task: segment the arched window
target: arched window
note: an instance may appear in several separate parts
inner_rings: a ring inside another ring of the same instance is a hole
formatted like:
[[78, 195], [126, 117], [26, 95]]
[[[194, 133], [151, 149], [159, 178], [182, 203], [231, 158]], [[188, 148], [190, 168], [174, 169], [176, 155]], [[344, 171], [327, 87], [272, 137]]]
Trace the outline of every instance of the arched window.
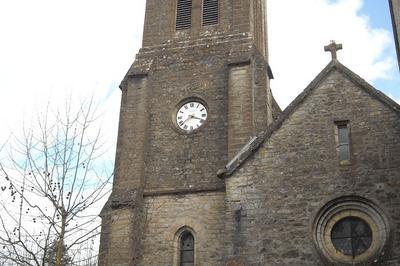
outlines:
[[194, 238], [191, 232], [187, 231], [185, 231], [181, 234], [180, 241], [180, 266], [194, 266], [194, 244], [195, 246]]
[[205, 26], [218, 24], [219, 10], [219, 1], [217, 0], [203, 0], [202, 17], [202, 25]]
[[177, 0], [176, 22], [176, 30], [182, 30], [191, 28], [192, 22], [192, 0]]

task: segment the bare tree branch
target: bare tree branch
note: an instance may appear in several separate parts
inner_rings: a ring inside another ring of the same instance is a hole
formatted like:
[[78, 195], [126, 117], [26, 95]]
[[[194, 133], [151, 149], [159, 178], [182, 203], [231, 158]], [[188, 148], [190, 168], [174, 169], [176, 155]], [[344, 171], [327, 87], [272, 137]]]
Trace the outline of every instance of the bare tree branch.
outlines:
[[[104, 153], [101, 149], [101, 130], [96, 124], [97, 119], [93, 102], [84, 102], [75, 110], [69, 99], [63, 111], [58, 110], [52, 115], [49, 104], [44, 112], [37, 116], [36, 123], [27, 130], [24, 125], [21, 137], [14, 137], [0, 147], [0, 154], [6, 154], [6, 159], [0, 161], [0, 205], [2, 209], [0, 213], [0, 260], [15, 265], [33, 265], [37, 266], [52, 265], [61, 266], [68, 262], [74, 265], [78, 265], [75, 259], [81, 262], [92, 260], [97, 254], [90, 245], [83, 249], [82, 245], [94, 244], [91, 240], [98, 236], [100, 224], [97, 214], [99, 209], [110, 193], [111, 189], [112, 171], [105, 171], [98, 168], [104, 165], [101, 157]], [[87, 251], [84, 255], [83, 250]]]

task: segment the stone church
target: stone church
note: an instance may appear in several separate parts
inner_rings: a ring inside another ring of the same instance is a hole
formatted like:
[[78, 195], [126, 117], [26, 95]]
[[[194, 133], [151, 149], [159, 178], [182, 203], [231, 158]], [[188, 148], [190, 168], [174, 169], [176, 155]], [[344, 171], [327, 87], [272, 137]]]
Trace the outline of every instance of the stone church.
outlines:
[[147, 0], [142, 47], [121, 85], [122, 95], [113, 192], [101, 213], [102, 225], [99, 265], [152, 265], [156, 266], [235, 265], [400, 265], [400, 106], [336, 60], [336, 52], [342, 47], [334, 42], [324, 48], [332, 54], [332, 60], [292, 103], [283, 112], [274, 99], [270, 86], [273, 75], [268, 62], [268, 43], [266, 21], [266, 4], [264, 0]]

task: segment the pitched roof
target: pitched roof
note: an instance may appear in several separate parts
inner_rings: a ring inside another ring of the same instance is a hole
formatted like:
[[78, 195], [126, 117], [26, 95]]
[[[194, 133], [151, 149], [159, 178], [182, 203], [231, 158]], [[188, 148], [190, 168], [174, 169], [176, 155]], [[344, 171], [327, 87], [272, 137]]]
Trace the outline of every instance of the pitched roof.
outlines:
[[307, 87], [303, 92], [299, 94], [283, 112], [279, 118], [265, 131], [260, 132], [257, 136], [253, 137], [234, 157], [225, 167], [225, 168], [218, 171], [217, 175], [221, 178], [227, 177], [233, 174], [236, 170], [240, 168], [247, 159], [258, 150], [259, 147], [263, 144], [265, 140], [269, 139], [272, 134], [281, 127], [283, 123], [297, 108], [309, 95], [328, 75], [332, 70], [337, 70], [363, 89], [373, 97], [387, 106], [391, 109], [400, 114], [400, 105], [384, 94], [372, 86], [363, 79], [335, 59], [329, 63]]

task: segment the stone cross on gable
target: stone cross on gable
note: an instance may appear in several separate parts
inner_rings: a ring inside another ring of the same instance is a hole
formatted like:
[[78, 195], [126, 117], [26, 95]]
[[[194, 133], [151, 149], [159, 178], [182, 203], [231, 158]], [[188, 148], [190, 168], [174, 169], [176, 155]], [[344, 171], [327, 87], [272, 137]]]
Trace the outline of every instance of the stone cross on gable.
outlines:
[[332, 60], [337, 60], [337, 51], [342, 49], [343, 48], [342, 44], [336, 44], [335, 41], [330, 41], [332, 42], [328, 45], [323, 47], [326, 52], [331, 52], [332, 58]]

